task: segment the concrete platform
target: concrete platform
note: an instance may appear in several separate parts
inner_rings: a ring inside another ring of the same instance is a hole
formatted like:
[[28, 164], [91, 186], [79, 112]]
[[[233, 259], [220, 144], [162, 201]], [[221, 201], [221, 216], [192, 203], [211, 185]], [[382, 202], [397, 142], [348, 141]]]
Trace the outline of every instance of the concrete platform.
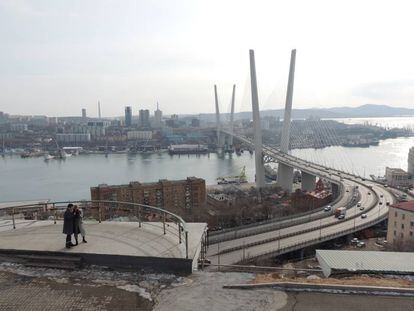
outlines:
[[162, 223], [152, 222], [145, 222], [140, 229], [137, 222], [125, 222], [109, 221], [100, 223], [89, 221], [84, 222], [88, 244], [82, 243], [70, 249], [65, 249], [65, 236], [62, 232], [63, 222], [59, 221], [55, 225], [52, 220], [40, 221], [25, 221], [21, 220], [16, 222], [16, 229], [12, 229], [10, 220], [0, 220], [0, 254], [39, 254], [74, 255], [81, 257], [85, 263], [108, 266], [113, 268], [138, 269], [150, 270], [159, 272], [190, 273], [196, 268], [203, 234], [206, 229], [206, 223], [188, 223], [187, 227], [189, 231], [188, 238], [188, 259], [186, 259], [185, 240], [183, 235], [181, 244], [179, 243], [177, 227], [174, 223], [167, 223], [167, 234], [163, 234]]

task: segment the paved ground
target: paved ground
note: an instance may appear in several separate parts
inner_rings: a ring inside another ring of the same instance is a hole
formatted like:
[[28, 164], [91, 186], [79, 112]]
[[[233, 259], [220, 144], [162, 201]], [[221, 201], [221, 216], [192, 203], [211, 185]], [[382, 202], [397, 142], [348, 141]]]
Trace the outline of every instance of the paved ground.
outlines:
[[[108, 221], [100, 223], [85, 220], [84, 225], [86, 229], [88, 244], [81, 244], [75, 248], [67, 249], [64, 247], [65, 241], [65, 237], [62, 233], [62, 221], [58, 221], [56, 225], [51, 221], [47, 220], [43, 221], [18, 221], [14, 231], [10, 220], [0, 220], [0, 249], [10, 249], [67, 252], [123, 255], [134, 256], [147, 256], [162, 257], [185, 258], [185, 243], [179, 243], [177, 226], [171, 223], [167, 224], [166, 235], [163, 234], [162, 223], [155, 222], [147, 223], [145, 221], [140, 229], [137, 222], [126, 222]], [[189, 232], [189, 257], [192, 258], [199, 247], [201, 242], [201, 237], [207, 224], [201, 223], [188, 223], [187, 225]]]
[[287, 295], [283, 292], [270, 289], [254, 290], [245, 290], [223, 289], [223, 284], [245, 283], [253, 279], [253, 274], [243, 273], [199, 272], [194, 274], [179, 286], [163, 290], [157, 298], [157, 303], [153, 310], [158, 311], [171, 311], [169, 310], [191, 311], [195, 310], [200, 311], [249, 310], [261, 311], [262, 310], [278, 310], [287, 304]]
[[88, 284], [61, 283], [42, 277], [35, 277], [20, 275], [8, 272], [0, 272], [0, 311], [13, 311], [62, 310], [60, 311], [71, 310], [98, 311], [105, 310], [119, 310], [119, 305], [124, 310], [152, 310], [152, 302], [147, 299], [143, 298], [135, 292], [131, 292], [111, 286], [95, 286]]
[[413, 310], [414, 302], [414, 298], [370, 296], [362, 295], [346, 295], [322, 293], [288, 293], [288, 303], [280, 310], [285, 311], [291, 310], [298, 311], [348, 311], [383, 311], [406, 310]]
[[198, 272], [187, 278], [178, 277], [164, 274], [154, 274], [144, 275], [132, 272], [121, 272], [111, 271], [96, 267], [71, 272], [62, 270], [50, 269], [29, 268], [14, 264], [0, 263], [0, 311], [18, 311], [57, 310], [61, 311], [78, 310], [86, 311], [119, 310], [127, 311], [132, 310], [178, 311], [195, 310], [199, 311], [250, 310], [279, 310], [283, 311], [292, 310], [298, 311], [307, 310], [313, 311], [350, 310], [354, 311], [405, 310], [413, 310], [414, 298], [370, 296], [364, 295], [344, 295], [324, 293], [287, 293], [271, 289], [244, 290], [230, 289], [222, 289], [223, 284], [233, 284], [249, 282], [255, 275], [247, 273]]

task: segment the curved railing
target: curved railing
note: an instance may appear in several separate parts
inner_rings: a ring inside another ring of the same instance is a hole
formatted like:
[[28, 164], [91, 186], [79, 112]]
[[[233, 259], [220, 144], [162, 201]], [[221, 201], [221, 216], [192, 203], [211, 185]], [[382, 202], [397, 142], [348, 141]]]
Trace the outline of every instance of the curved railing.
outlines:
[[[31, 221], [36, 220], [53, 220], [55, 225], [58, 220], [62, 219], [67, 206], [70, 203], [77, 205], [83, 210], [84, 219], [95, 219], [100, 223], [103, 221], [124, 220], [126, 217], [128, 221], [137, 221], [140, 228], [144, 225], [151, 225], [160, 228], [165, 235], [168, 232], [177, 236], [179, 243], [185, 242], [185, 247], [186, 257], [188, 260], [188, 230], [186, 222], [179, 216], [173, 213], [158, 207], [135, 203], [118, 201], [100, 200], [82, 200], [80, 201], [65, 201], [49, 202], [12, 206], [8, 206], [0, 209], [0, 216], [7, 216], [11, 217], [11, 223], [5, 225], [9, 225], [16, 229], [17, 224], [25, 224], [25, 221], [20, 222], [16, 222], [17, 219]], [[171, 225], [175, 223], [176, 227]], [[162, 224], [161, 228], [158, 224]]]

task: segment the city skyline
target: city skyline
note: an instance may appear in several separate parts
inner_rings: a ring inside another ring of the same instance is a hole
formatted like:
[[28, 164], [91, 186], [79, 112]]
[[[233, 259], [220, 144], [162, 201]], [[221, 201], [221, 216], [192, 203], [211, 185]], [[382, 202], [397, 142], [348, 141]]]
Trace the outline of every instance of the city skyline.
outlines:
[[210, 113], [214, 111], [213, 85], [217, 84], [221, 111], [226, 112], [230, 102], [232, 85], [237, 83], [236, 112], [249, 110], [250, 102], [248, 83], [248, 48], [254, 48], [256, 54], [260, 109], [281, 109], [285, 99], [290, 49], [298, 49], [298, 66], [294, 103], [297, 108], [356, 106], [367, 104], [385, 104], [396, 107], [414, 107], [414, 79], [412, 75], [414, 63], [410, 61], [414, 47], [408, 40], [413, 25], [409, 15], [411, 6], [403, 1], [389, 6], [385, 3], [369, 1], [362, 3], [354, 1], [339, 5], [318, 1], [311, 4], [301, 1], [271, 3], [260, 1], [253, 8], [246, 3], [232, 1], [206, 4], [200, 1], [160, 2], [124, 1], [121, 6], [114, 1], [57, 3], [52, 1], [6, 1], [0, 2], [0, 24], [5, 31], [0, 33], [3, 48], [0, 54], [0, 110], [13, 114], [50, 115], [70, 116], [86, 107], [89, 115], [97, 115], [97, 100], [102, 103], [102, 115], [109, 117], [120, 116], [125, 106], [154, 110], [155, 103], [159, 100], [165, 114], [183, 114]]

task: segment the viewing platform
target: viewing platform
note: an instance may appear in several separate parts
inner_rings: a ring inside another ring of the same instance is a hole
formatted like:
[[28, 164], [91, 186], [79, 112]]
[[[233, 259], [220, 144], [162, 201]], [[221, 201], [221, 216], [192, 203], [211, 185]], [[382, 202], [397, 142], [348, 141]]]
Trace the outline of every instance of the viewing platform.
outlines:
[[[188, 274], [197, 269], [198, 261], [204, 250], [204, 242], [207, 225], [203, 223], [176, 223], [172, 221], [122, 221], [123, 217], [114, 218], [104, 221], [100, 221], [88, 218], [83, 223], [86, 233], [87, 243], [82, 243], [82, 238], [79, 234], [79, 244], [69, 249], [65, 248], [65, 236], [62, 232], [63, 226], [63, 220], [56, 216], [50, 216], [47, 220], [33, 219], [24, 219], [21, 213], [14, 215], [14, 222], [10, 214], [3, 214], [0, 218], [0, 261], [11, 259], [17, 263], [26, 258], [39, 257], [78, 258], [82, 264], [104, 266], [115, 269], [136, 270], [148, 272], [161, 272], [183, 274]], [[42, 209], [47, 209], [52, 215], [57, 213], [57, 208], [47, 202]], [[75, 242], [72, 235], [72, 242]], [[34, 208], [29, 208], [32, 212]], [[63, 212], [59, 208], [59, 213]]]

